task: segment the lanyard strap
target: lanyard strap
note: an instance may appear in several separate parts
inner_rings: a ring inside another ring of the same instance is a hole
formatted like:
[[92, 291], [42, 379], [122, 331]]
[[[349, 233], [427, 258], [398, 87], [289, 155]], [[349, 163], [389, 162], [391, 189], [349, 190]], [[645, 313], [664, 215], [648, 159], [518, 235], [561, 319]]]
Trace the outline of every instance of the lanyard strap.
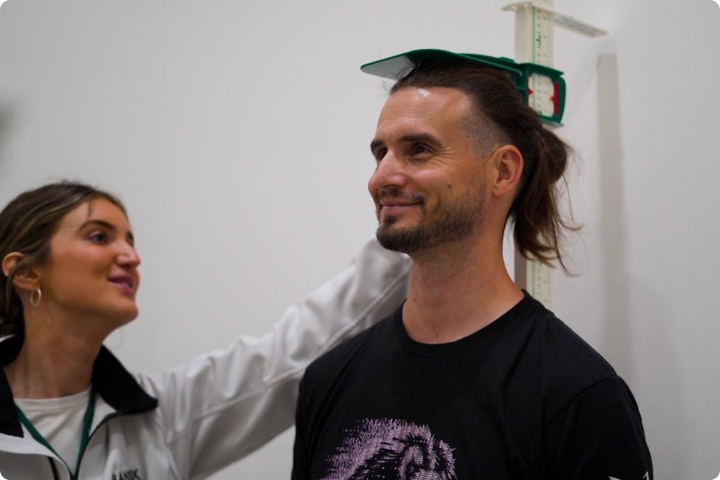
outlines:
[[[87, 445], [94, 415], [95, 403], [95, 393], [93, 387], [90, 392], [90, 396], [84, 417], [83, 424], [80, 447], [75, 468], [71, 475], [71, 480], [76, 480], [81, 460]], [[17, 411], [21, 422], [27, 429], [35, 440], [49, 449], [59, 458], [60, 456], [40, 432], [38, 431], [20, 408], [16, 406]]]

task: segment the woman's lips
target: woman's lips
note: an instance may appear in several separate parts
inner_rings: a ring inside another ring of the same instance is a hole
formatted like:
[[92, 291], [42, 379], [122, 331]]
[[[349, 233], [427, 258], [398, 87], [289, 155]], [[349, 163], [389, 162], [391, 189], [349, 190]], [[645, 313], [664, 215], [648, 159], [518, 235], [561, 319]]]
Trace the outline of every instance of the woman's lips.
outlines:
[[123, 276], [121, 277], [114, 277], [110, 279], [111, 283], [123, 292], [127, 294], [134, 294], [135, 290], [135, 281], [130, 277]]

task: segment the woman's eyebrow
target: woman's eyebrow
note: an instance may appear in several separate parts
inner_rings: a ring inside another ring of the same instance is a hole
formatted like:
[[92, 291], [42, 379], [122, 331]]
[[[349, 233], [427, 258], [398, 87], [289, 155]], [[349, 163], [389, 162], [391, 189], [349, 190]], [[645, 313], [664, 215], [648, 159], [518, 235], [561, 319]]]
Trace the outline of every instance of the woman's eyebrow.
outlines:
[[90, 225], [94, 224], [108, 229], [113, 231], [117, 231], [117, 228], [111, 223], [103, 220], [96, 219], [92, 219], [85, 221], [77, 230], [81, 230]]

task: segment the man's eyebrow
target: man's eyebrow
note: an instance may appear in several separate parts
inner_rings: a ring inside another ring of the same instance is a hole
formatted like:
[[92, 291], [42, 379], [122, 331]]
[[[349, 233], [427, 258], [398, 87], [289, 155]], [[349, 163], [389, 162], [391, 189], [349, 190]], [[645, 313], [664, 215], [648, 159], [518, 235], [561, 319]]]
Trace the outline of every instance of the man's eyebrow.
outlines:
[[[427, 133], [415, 133], [401, 136], [398, 140], [399, 142], [408, 143], [427, 143], [436, 145], [440, 143], [435, 137]], [[371, 142], [370, 148], [373, 153], [376, 149], [385, 145], [384, 141], [376, 139]]]
[[415, 134], [411, 134], [405, 135], [400, 137], [399, 141], [407, 143], [415, 143], [422, 142], [427, 143], [438, 144], [439, 142], [435, 137], [427, 133], [417, 133]]
[[376, 140], [372, 140], [370, 144], [370, 148], [371, 152], [373, 152], [380, 147], [384, 146], [384, 142], [381, 140], [374, 139]]
[[[107, 229], [116, 233], [117, 229], [113, 224], [103, 220], [97, 219], [90, 219], [85, 222], [80, 226], [78, 230], [81, 230], [85, 228], [90, 225], [97, 225]], [[134, 236], [132, 232], [128, 231], [125, 237], [132, 243], [134, 243]]]

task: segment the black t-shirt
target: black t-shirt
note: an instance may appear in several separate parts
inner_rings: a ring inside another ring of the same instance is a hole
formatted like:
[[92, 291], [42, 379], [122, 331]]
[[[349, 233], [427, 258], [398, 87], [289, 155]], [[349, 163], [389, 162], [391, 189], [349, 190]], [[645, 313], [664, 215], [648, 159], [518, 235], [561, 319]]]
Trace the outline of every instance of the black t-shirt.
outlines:
[[597, 352], [526, 292], [524, 299], [496, 321], [468, 337], [448, 344], [432, 345], [415, 342], [407, 335], [402, 322], [402, 309], [367, 331], [342, 344], [310, 365], [301, 383], [297, 414], [293, 480], [337, 480], [366, 479], [437, 480], [569, 480], [652, 480], [652, 466], [637, 405], [626, 384]]

